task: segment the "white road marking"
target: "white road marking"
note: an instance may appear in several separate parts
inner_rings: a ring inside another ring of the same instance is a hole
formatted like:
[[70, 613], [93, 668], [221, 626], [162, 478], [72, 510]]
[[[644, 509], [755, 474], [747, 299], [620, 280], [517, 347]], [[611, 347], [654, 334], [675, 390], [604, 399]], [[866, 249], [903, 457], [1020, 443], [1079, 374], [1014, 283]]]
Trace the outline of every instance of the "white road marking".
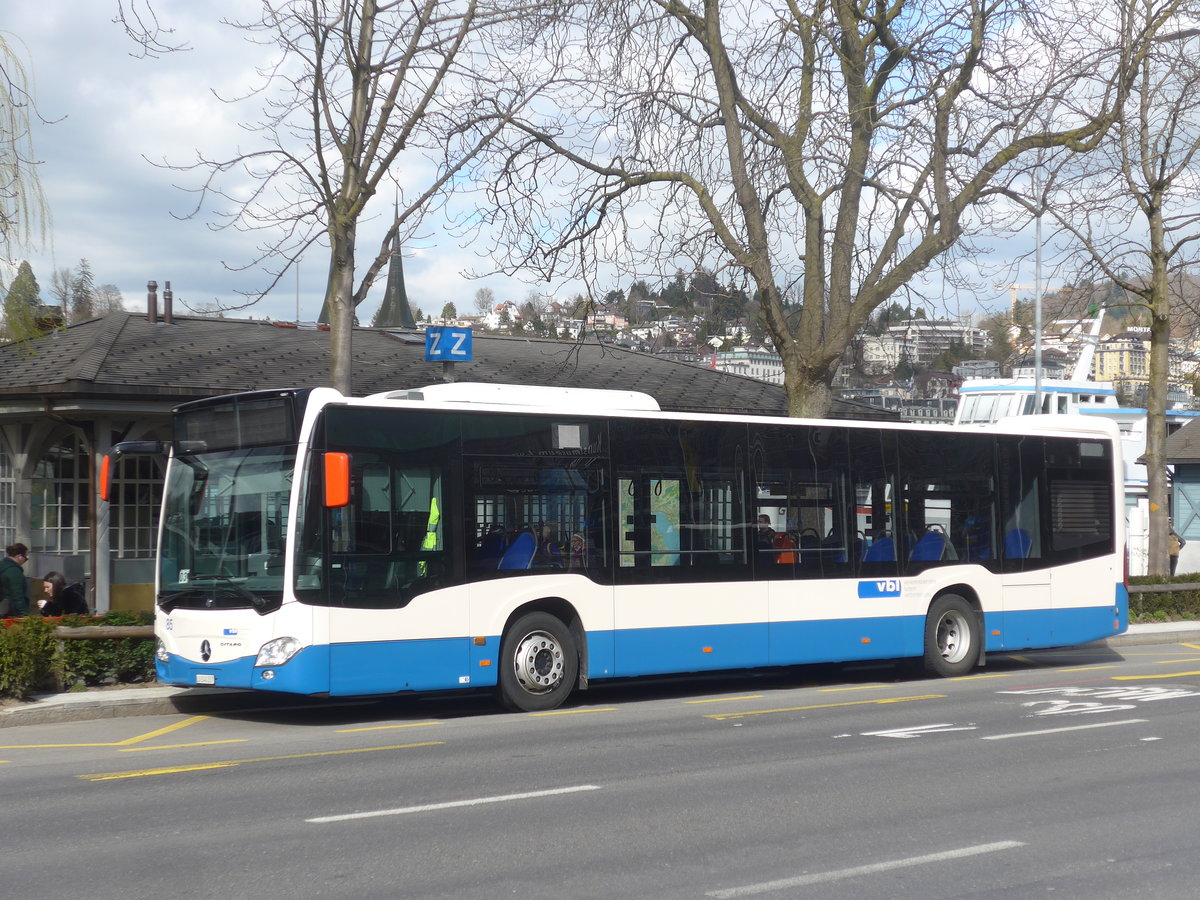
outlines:
[[370, 818], [409, 814], [456, 808], [467, 807], [561, 795], [601, 789], [596, 785], [581, 785], [547, 790], [479, 798], [391, 809], [309, 818], [304, 821], [309, 823], [322, 824]]
[[1145, 719], [1124, 720], [1075, 726], [997, 735], [985, 736], [980, 739], [984, 740], [999, 740], [1011, 738], [1028, 737], [1106, 727], [1142, 723], [1149, 721]]
[[1013, 841], [998, 842], [902, 859], [888, 861], [821, 873], [817, 873], [721, 890], [707, 892], [706, 896], [717, 898], [735, 898], [817, 884], [825, 883], [848, 878], [885, 872], [915, 866], [959, 859], [1026, 846], [1023, 842]]
[[935, 733], [976, 730], [976, 726], [972, 725], [962, 726], [955, 726], [952, 722], [920, 726], [912, 726], [886, 730], [869, 732], [864, 732], [862, 736], [875, 736], [907, 739]]

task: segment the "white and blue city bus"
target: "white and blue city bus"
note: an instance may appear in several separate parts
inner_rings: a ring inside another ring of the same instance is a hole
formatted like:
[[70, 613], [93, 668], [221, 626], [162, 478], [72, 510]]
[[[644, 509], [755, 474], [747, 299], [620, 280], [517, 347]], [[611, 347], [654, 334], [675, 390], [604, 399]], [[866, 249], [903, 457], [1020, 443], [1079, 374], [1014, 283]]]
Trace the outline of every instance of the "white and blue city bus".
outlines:
[[651, 397], [639, 393], [458, 383], [354, 399], [327, 388], [252, 392], [192, 402], [177, 408], [172, 441], [116, 445], [112, 455], [159, 450], [170, 454], [160, 524], [156, 593], [157, 675], [161, 682], [340, 696], [491, 687], [510, 709], [544, 710], [598, 679], [874, 659], [918, 658], [935, 675], [965, 674], [989, 652], [1072, 645], [1118, 634], [1127, 627], [1120, 447], [1116, 425], [1073, 417], [1022, 418], [976, 430], [906, 424], [662, 412]]

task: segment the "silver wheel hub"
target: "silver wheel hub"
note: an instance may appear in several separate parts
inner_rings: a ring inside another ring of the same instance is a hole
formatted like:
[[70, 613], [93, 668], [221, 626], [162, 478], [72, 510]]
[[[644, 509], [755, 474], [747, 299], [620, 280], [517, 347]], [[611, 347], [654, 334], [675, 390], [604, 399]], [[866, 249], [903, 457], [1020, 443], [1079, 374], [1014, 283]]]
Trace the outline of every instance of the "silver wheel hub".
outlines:
[[939, 653], [949, 664], [958, 663], [964, 659], [969, 650], [970, 638], [969, 624], [961, 613], [954, 611], [943, 614], [938, 623], [936, 640]]
[[529, 634], [518, 642], [514, 656], [514, 668], [517, 679], [524, 690], [531, 693], [542, 693], [552, 689], [562, 682], [564, 677], [565, 665], [563, 649], [552, 635], [540, 631]]

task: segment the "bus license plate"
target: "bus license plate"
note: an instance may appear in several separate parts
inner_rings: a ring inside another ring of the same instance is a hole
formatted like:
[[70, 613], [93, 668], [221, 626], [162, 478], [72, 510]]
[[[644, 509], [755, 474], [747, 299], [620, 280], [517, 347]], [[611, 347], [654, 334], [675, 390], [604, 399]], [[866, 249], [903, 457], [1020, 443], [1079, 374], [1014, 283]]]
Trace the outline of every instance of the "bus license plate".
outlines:
[[216, 681], [216, 677], [215, 674], [197, 674], [195, 677], [195, 683], [201, 685], [215, 685]]

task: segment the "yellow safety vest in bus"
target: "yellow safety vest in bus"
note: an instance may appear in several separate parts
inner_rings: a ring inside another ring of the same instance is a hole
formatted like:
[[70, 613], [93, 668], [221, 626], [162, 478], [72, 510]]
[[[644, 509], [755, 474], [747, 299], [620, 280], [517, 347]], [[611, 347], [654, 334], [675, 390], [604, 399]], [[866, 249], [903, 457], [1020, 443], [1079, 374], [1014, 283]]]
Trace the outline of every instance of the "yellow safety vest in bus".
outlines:
[[[437, 550], [438, 540], [438, 528], [440, 521], [440, 510], [435, 496], [430, 500], [430, 510], [427, 522], [427, 530], [421, 545], [421, 551]], [[419, 564], [418, 571], [421, 576], [425, 576], [427, 572], [427, 562], [423, 559]]]

